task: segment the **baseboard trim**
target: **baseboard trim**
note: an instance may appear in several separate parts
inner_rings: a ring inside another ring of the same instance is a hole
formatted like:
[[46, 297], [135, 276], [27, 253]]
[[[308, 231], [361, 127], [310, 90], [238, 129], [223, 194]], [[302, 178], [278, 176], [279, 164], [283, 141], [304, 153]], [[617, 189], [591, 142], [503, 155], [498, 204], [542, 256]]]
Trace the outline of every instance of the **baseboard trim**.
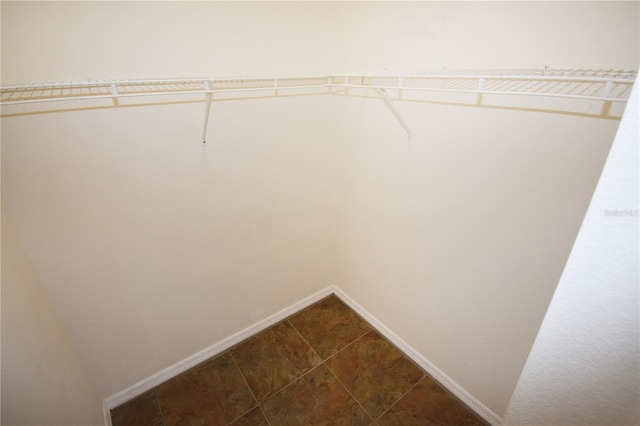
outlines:
[[103, 414], [104, 418], [105, 426], [112, 426], [111, 418], [110, 413], [110, 409], [108, 406], [107, 401], [108, 397], [107, 399], [103, 400]]
[[426, 358], [397, 335], [338, 287], [334, 286], [329, 286], [234, 334], [135, 384], [124, 390], [106, 398], [103, 402], [104, 417], [106, 426], [111, 426], [110, 410], [148, 391], [210, 358], [223, 352], [252, 336], [271, 327], [286, 318], [332, 294], [334, 294], [369, 323], [387, 339], [416, 363], [444, 387], [485, 420], [493, 426], [498, 426], [502, 424], [502, 419], [440, 370]]
[[334, 294], [370, 324], [401, 351], [427, 372], [435, 380], [486, 421], [493, 426], [498, 426], [502, 424], [502, 419], [434, 365], [421, 354], [392, 331], [380, 321], [339, 288], [334, 286]]
[[124, 390], [106, 398], [103, 402], [105, 425], [111, 426], [110, 410], [148, 391], [212, 357], [217, 355], [238, 344], [250, 337], [276, 324], [286, 318], [336, 292], [335, 286], [330, 286], [311, 295], [252, 325], [204, 349], [129, 387]]

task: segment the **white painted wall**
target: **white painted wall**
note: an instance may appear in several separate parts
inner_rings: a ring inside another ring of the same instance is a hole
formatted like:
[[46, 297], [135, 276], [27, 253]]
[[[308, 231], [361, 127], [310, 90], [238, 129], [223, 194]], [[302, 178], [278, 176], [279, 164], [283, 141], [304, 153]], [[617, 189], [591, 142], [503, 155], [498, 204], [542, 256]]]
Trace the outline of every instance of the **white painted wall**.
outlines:
[[46, 291], [41, 285], [29, 261], [25, 255], [7, 217], [3, 213], [2, 218], [2, 385], [2, 425], [45, 425], [101, 424], [102, 414], [97, 393], [74, 346], [51, 304]]
[[[334, 282], [496, 414], [503, 415], [557, 283], [619, 122], [596, 117], [603, 106], [596, 103], [563, 105], [573, 113], [552, 114], [545, 103], [526, 101], [525, 108], [512, 108], [506, 99], [484, 99], [496, 108], [469, 106], [469, 98], [432, 98], [398, 104], [415, 133], [410, 143], [385, 105], [370, 92], [362, 97], [306, 97], [214, 102], [209, 133], [213, 143], [204, 150], [199, 144], [204, 103], [169, 104], [11, 117], [2, 119], [2, 202], [34, 270], [95, 385], [99, 398], [109, 396]], [[252, 75], [394, 69], [537, 67], [636, 68], [638, 64], [638, 4], [588, 2], [490, 3], [478, 2], [246, 3], [2, 2], [2, 84], [64, 80], [226, 75]]]
[[505, 425], [532, 425], [551, 424], [574, 425], [637, 425], [640, 421], [640, 338], [638, 220], [639, 197], [638, 150], [639, 107], [638, 85], [636, 84], [599, 182], [572, 251], [509, 406], [505, 419]]

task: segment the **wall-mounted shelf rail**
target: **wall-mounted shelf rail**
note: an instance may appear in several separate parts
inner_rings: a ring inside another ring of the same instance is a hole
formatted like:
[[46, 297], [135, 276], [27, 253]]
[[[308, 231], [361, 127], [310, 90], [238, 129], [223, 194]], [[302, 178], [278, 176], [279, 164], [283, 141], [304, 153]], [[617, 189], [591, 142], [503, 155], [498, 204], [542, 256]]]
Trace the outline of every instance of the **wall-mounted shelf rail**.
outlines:
[[424, 73], [416, 74], [371, 74], [334, 76], [331, 81], [331, 87], [352, 87], [372, 86], [378, 89], [409, 91], [440, 92], [538, 96], [619, 102], [626, 102], [636, 75], [635, 71], [588, 70], [506, 70], [504, 71], [480, 71]]
[[327, 76], [316, 76], [237, 78], [171, 79], [87, 81], [81, 82], [16, 85], [1, 87], [0, 106], [38, 103], [103, 99], [160, 96], [194, 95], [233, 92], [250, 92], [272, 90], [285, 90], [321, 88], [326, 88]]
[[409, 134], [410, 130], [394, 103], [392, 93], [401, 94], [407, 92], [460, 93], [483, 95], [508, 95], [565, 98], [609, 102], [626, 102], [636, 77], [636, 71], [596, 70], [544, 70], [504, 70], [444, 71], [412, 73], [353, 73], [286, 76], [203, 78], [89, 81], [64, 83], [24, 84], [0, 87], [0, 105], [3, 115], [11, 115], [10, 107], [34, 104], [53, 103], [46, 111], [57, 111], [66, 109], [54, 103], [73, 101], [108, 100], [111, 106], [119, 106], [119, 99], [165, 96], [194, 97], [206, 101], [205, 122], [203, 126], [202, 140], [206, 145], [206, 132], [211, 102], [216, 94], [240, 93], [277, 96], [293, 91], [334, 94], [340, 91], [347, 94], [353, 89], [369, 89], [377, 91]]

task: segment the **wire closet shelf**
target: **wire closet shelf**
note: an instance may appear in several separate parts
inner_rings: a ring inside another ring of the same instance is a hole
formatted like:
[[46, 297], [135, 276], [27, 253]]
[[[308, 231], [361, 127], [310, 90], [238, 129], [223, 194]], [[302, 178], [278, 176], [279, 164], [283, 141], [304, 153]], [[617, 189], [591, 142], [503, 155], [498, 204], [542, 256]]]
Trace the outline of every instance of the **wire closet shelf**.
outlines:
[[506, 70], [502, 71], [444, 71], [406, 74], [375, 73], [354, 73], [290, 76], [201, 78], [117, 80], [30, 84], [4, 86], [0, 88], [0, 106], [36, 103], [155, 96], [190, 95], [277, 90], [327, 89], [334, 88], [360, 88], [411, 91], [542, 96], [620, 102], [626, 101], [636, 76], [635, 71], [595, 70]]
[[[479, 70], [453, 71], [445, 70], [415, 73], [352, 73], [256, 77], [226, 77], [92, 81], [10, 85], [0, 87], [0, 106], [4, 115], [9, 106], [75, 101], [110, 100], [112, 106], [118, 106], [119, 99], [166, 96], [195, 97], [206, 102], [205, 119], [203, 127], [202, 142], [206, 145], [206, 130], [213, 94], [243, 93], [247, 96], [264, 96], [264, 91], [276, 96], [293, 91], [304, 91], [313, 93], [350, 94], [351, 89], [376, 90], [394, 113], [410, 136], [411, 131], [395, 105], [389, 91], [400, 96], [406, 92], [437, 93], [461, 93], [483, 95], [511, 95], [577, 99], [582, 100], [612, 102], [626, 102], [636, 77], [636, 71], [612, 70], [588, 70], [543, 69], [539, 70]], [[50, 110], [59, 110], [64, 108], [54, 105]]]

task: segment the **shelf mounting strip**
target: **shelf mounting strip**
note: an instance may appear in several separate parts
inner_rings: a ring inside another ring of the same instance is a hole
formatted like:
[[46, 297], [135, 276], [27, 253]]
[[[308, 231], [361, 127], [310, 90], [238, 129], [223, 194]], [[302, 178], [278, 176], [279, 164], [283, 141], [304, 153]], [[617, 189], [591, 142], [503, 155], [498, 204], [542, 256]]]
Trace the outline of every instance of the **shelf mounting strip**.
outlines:
[[[608, 70], [508, 70], [438, 71], [414, 73], [351, 73], [287, 76], [159, 79], [91, 81], [59, 83], [25, 84], [4, 86], [0, 87], [0, 105], [3, 115], [11, 115], [6, 108], [33, 104], [87, 101], [105, 99], [111, 101], [113, 106], [120, 106], [120, 99], [161, 96], [204, 96], [205, 106], [204, 121], [201, 138], [203, 145], [207, 144], [206, 136], [213, 94], [271, 92], [276, 96], [285, 91], [307, 91], [314, 93], [336, 94], [341, 90], [347, 93], [352, 89], [376, 90], [409, 135], [411, 131], [388, 91], [407, 92], [459, 93], [483, 95], [509, 95], [566, 98], [610, 102], [626, 102], [636, 77], [636, 71]], [[55, 105], [47, 111], [65, 110]], [[25, 113], [21, 107], [19, 113]]]

